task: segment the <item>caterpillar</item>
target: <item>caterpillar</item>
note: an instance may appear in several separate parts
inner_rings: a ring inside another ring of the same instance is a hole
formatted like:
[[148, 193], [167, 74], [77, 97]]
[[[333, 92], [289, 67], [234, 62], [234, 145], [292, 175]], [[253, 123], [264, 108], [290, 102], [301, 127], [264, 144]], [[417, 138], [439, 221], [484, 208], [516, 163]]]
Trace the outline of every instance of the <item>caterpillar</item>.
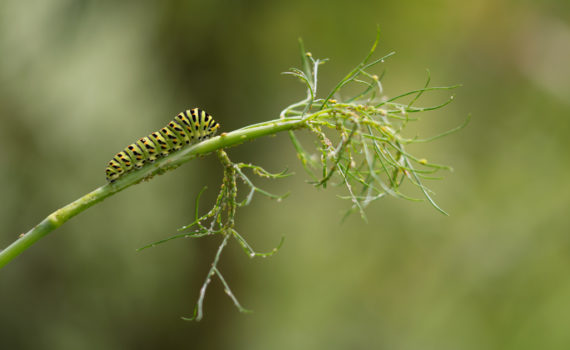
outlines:
[[197, 143], [214, 135], [220, 126], [208, 113], [198, 107], [178, 114], [163, 128], [148, 135], [129, 145], [123, 150], [115, 155], [108, 164], [106, 170], [106, 181], [112, 183], [125, 174], [135, 169], [140, 169], [146, 162], [154, 162], [157, 158], [166, 156], [172, 152], [176, 151], [191, 143]]

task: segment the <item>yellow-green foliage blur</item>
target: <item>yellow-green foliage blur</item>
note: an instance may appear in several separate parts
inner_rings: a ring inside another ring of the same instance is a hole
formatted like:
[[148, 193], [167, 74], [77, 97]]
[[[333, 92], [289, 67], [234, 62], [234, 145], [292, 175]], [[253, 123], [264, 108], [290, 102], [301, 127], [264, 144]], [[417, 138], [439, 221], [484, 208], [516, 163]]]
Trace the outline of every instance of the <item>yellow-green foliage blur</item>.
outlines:
[[[436, 200], [451, 216], [443, 216], [427, 204], [386, 197], [367, 208], [368, 224], [355, 215], [341, 224], [340, 219], [350, 203], [337, 197], [338, 191], [311, 187], [286, 134], [258, 140], [227, 151], [234, 161], [254, 162], [275, 173], [288, 167], [296, 176], [261, 184], [274, 193], [292, 192], [282, 203], [257, 196], [251, 205], [237, 213], [237, 228], [258, 251], [269, 251], [285, 236], [283, 248], [272, 258], [249, 259], [235, 242], [230, 243], [219, 266], [239, 301], [254, 314], [239, 314], [217, 279], [210, 286], [204, 303], [205, 319], [199, 323], [183, 322], [179, 316], [191, 316], [201, 285], [221, 237], [177, 241], [137, 253], [134, 249], [176, 233], [176, 229], [192, 221], [195, 197], [205, 184], [209, 188], [201, 200], [204, 210], [213, 199], [223, 171], [214, 156], [198, 159], [142, 185], [134, 186], [84, 212], [36, 244], [0, 271], [0, 348], [5, 349], [293, 349], [570, 349], [570, 63], [570, 2], [564, 0], [522, 1], [149, 1], [4, 0], [0, 4], [0, 247], [6, 246], [54, 210], [105, 183], [105, 163], [124, 146], [160, 127], [184, 108], [204, 107], [227, 131], [277, 117], [282, 108], [306, 95], [302, 84], [280, 73], [300, 64], [297, 40], [301, 36], [314, 57], [331, 59], [320, 68], [322, 90], [328, 90], [368, 53], [378, 23], [382, 33], [377, 55], [397, 52], [374, 72], [380, 75], [385, 68], [384, 91], [388, 97], [422, 87], [429, 68], [434, 85], [462, 84], [453, 103], [442, 110], [421, 115], [410, 136], [428, 137], [459, 125], [470, 112], [473, 120], [466, 129], [432, 143], [413, 145], [414, 155], [454, 167], [442, 181], [430, 182]], [[420, 100], [418, 106], [445, 101], [450, 92], [435, 92]]]

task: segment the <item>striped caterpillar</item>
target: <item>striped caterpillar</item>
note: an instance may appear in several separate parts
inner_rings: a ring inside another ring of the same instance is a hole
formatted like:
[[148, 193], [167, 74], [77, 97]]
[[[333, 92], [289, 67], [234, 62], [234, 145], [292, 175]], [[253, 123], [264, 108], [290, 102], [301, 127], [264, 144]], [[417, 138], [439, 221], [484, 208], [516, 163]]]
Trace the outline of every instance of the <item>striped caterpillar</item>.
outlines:
[[123, 175], [135, 169], [141, 168], [147, 162], [154, 162], [157, 158], [166, 156], [172, 152], [176, 151], [191, 143], [197, 143], [214, 135], [220, 126], [207, 112], [197, 108], [180, 113], [163, 128], [148, 135], [129, 145], [122, 151], [116, 154], [108, 164], [106, 171], [106, 178], [108, 182], [112, 183]]

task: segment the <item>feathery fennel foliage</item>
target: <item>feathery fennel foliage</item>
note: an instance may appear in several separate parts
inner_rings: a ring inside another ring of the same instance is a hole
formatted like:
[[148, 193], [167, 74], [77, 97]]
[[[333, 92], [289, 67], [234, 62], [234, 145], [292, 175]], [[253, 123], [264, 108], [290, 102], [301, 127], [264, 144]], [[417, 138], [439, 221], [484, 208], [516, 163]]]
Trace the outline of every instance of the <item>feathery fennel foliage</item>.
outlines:
[[[406, 179], [417, 187], [431, 205], [443, 214], [448, 214], [435, 203], [423, 181], [435, 178], [433, 174], [449, 167], [429, 162], [425, 159], [416, 157], [405, 150], [405, 146], [412, 143], [428, 142], [456, 131], [465, 126], [467, 122], [456, 128], [427, 139], [407, 139], [400, 134], [408, 123], [417, 120], [409, 114], [442, 108], [453, 100], [453, 96], [439, 105], [428, 107], [414, 107], [415, 103], [425, 91], [453, 89], [457, 86], [441, 87], [429, 87], [429, 75], [425, 87], [389, 99], [384, 97], [379, 77], [367, 71], [394, 54], [390, 53], [378, 59], [368, 62], [376, 48], [377, 40], [367, 57], [329, 92], [326, 98], [318, 98], [318, 69], [326, 60], [314, 59], [311, 53], [305, 52], [301, 41], [302, 69], [293, 69], [285, 73], [298, 78], [306, 87], [308, 97], [285, 108], [280, 115], [280, 120], [297, 120], [301, 123], [296, 128], [307, 128], [315, 137], [317, 145], [317, 156], [306, 150], [295, 135], [294, 129], [288, 130], [293, 145], [314, 186], [326, 188], [327, 184], [344, 185], [347, 195], [340, 198], [350, 199], [351, 206], [344, 217], [355, 211], [366, 221], [365, 209], [370, 203], [387, 195], [412, 200], [421, 200], [399, 192], [402, 184]], [[215, 205], [205, 214], [199, 217], [198, 205], [202, 191], [197, 197], [195, 220], [190, 224], [179, 229], [182, 233], [140, 248], [145, 249], [178, 238], [194, 238], [217, 234], [221, 235], [222, 240], [201, 289], [192, 317], [181, 317], [185, 320], [200, 320], [203, 316], [203, 303], [207, 288], [213, 277], [218, 277], [224, 286], [225, 291], [240, 312], [251, 312], [240, 305], [218, 268], [220, 256], [229, 239], [235, 239], [249, 257], [267, 257], [277, 252], [284, 240], [269, 253], [257, 253], [235, 228], [235, 217], [237, 209], [250, 203], [255, 192], [279, 200], [287, 197], [272, 194], [257, 187], [243, 170], [251, 169], [255, 175], [275, 179], [287, 176], [285, 172], [273, 174], [256, 165], [232, 162], [225, 151], [217, 150], [218, 157], [224, 168], [224, 176]], [[362, 88], [360, 92], [348, 98], [343, 97], [343, 89], [350, 84], [359, 84]], [[238, 181], [249, 187], [247, 197], [241, 201], [237, 199]], [[406, 96], [413, 96], [408, 103], [399, 102]], [[254, 128], [258, 125], [253, 125], [242, 129]]]

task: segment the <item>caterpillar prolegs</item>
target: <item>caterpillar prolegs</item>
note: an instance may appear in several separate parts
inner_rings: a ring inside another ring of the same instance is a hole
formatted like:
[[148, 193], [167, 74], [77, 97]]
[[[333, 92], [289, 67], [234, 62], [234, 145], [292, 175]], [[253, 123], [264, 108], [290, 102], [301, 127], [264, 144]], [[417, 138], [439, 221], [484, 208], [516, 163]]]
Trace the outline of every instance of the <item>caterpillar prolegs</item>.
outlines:
[[163, 157], [182, 148], [186, 145], [199, 142], [214, 135], [220, 126], [207, 112], [197, 108], [180, 113], [163, 128], [144, 137], [126, 147], [123, 151], [117, 153], [109, 163], [106, 169], [106, 180], [112, 183], [130, 170], [141, 168], [145, 163], [155, 161], [158, 157]]

